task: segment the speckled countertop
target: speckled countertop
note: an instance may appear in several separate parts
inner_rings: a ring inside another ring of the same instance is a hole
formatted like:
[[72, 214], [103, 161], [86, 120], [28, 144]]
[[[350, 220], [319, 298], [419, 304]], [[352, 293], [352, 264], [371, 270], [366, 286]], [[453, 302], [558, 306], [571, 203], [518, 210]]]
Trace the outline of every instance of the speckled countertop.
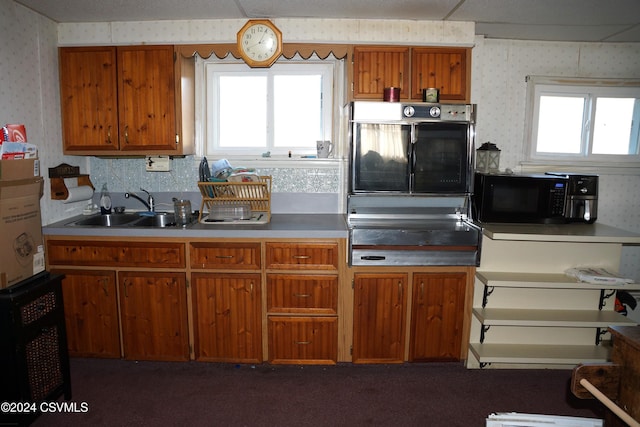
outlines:
[[107, 236], [116, 237], [121, 236], [134, 237], [207, 238], [348, 238], [348, 233], [345, 215], [339, 214], [272, 214], [270, 223], [241, 225], [231, 224], [218, 224], [214, 225], [195, 223], [185, 228], [167, 227], [163, 228], [153, 227], [133, 227], [73, 226], [67, 225], [82, 218], [82, 215], [66, 219], [43, 227], [43, 234], [61, 236], [86, 236], [103, 237]]

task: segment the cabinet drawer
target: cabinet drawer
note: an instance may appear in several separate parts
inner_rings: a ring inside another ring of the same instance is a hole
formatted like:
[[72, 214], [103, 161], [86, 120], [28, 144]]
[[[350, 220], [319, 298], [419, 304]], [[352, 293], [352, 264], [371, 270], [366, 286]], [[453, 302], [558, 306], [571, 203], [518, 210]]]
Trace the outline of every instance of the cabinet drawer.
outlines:
[[43, 294], [20, 307], [20, 317], [22, 326], [26, 326], [40, 319], [48, 314], [62, 309], [61, 304], [60, 306], [56, 292], [53, 290]]
[[260, 243], [240, 243], [219, 242], [215, 243], [191, 243], [190, 247], [191, 267], [201, 269], [260, 269], [261, 265], [261, 260]]
[[269, 362], [274, 364], [283, 363], [312, 364], [335, 364], [337, 360], [337, 317], [269, 317], [268, 325], [269, 331]]
[[336, 315], [337, 311], [337, 292], [338, 280], [337, 276], [321, 275], [295, 275], [271, 274], [266, 277], [268, 290], [267, 299], [268, 313], [307, 313]]
[[109, 241], [95, 242], [52, 240], [47, 243], [47, 254], [49, 265], [101, 266], [136, 267], [177, 268], [185, 268], [186, 264], [184, 243], [154, 242], [113, 242]]
[[266, 244], [266, 256], [267, 268], [276, 269], [307, 269], [330, 270], [337, 270], [338, 266], [338, 247], [337, 243], [277, 243], [271, 242]]

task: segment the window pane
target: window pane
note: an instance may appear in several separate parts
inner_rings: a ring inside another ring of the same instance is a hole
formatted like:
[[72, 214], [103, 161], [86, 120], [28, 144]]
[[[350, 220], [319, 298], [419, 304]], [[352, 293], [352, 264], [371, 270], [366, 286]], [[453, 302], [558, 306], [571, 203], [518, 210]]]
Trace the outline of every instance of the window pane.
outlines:
[[275, 75], [274, 80], [274, 147], [290, 147], [311, 148], [315, 149], [317, 140], [325, 139], [322, 133], [322, 75]]
[[635, 98], [597, 98], [593, 144], [593, 154], [636, 154], [630, 150], [637, 146], [637, 140], [634, 145], [631, 142]]
[[555, 96], [540, 96], [537, 141], [537, 152], [542, 153], [562, 153], [577, 154], [581, 153], [582, 139], [583, 135], [584, 111], [585, 99], [583, 97]]
[[267, 76], [246, 76], [220, 76], [219, 83], [219, 103], [217, 109], [219, 113], [218, 131], [220, 148], [239, 148], [254, 147], [265, 148], [267, 144]]

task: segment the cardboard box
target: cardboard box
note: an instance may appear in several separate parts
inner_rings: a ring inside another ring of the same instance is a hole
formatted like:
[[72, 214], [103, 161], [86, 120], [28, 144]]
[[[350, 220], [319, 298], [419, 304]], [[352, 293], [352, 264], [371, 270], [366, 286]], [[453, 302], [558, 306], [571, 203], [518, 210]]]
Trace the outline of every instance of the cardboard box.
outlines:
[[40, 206], [43, 184], [43, 178], [32, 178], [22, 180], [8, 181], [0, 180], [0, 289], [4, 289], [45, 270], [45, 265]]
[[0, 181], [11, 181], [29, 179], [40, 176], [40, 166], [39, 159], [35, 158], [36, 159], [23, 159], [17, 160], [13, 159], [9, 160], [0, 160]]

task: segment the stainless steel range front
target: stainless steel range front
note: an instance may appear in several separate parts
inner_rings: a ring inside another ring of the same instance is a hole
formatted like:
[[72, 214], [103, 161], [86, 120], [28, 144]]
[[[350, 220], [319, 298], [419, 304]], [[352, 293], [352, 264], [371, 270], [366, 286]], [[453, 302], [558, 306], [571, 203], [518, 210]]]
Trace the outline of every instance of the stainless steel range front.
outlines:
[[355, 102], [351, 104], [350, 125], [350, 175], [347, 218], [350, 237], [349, 263], [354, 266], [369, 265], [479, 265], [480, 229], [470, 222], [470, 198], [475, 132], [475, 105], [412, 104], [369, 102]]

